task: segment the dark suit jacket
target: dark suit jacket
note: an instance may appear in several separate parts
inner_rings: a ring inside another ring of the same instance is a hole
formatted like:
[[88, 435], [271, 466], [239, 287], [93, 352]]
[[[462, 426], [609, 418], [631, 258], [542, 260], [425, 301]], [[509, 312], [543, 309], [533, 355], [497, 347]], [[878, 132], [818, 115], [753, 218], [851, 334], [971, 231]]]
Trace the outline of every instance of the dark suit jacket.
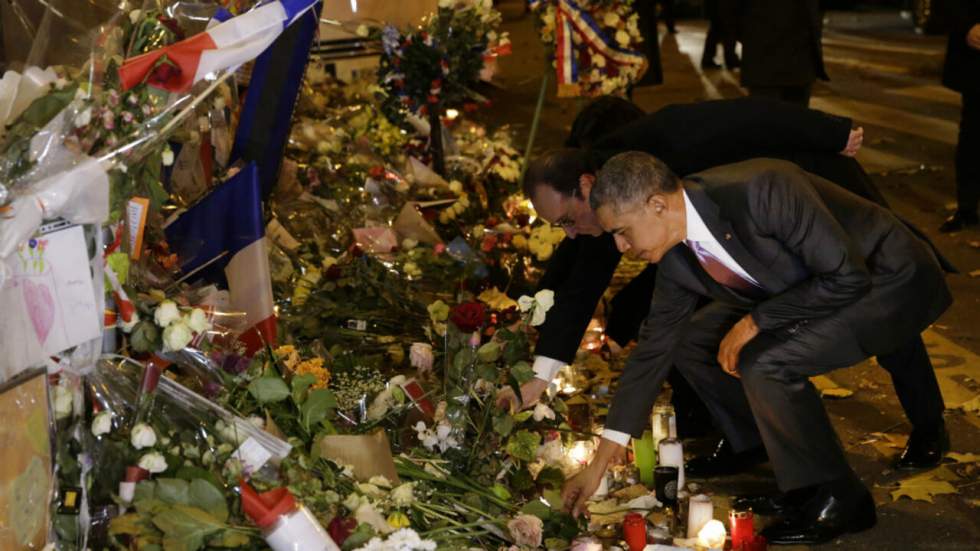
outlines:
[[[625, 367], [605, 427], [639, 436], [672, 362], [672, 354], [700, 296], [747, 306], [762, 332], [779, 331], [808, 320], [834, 316], [854, 333], [860, 346], [869, 356], [891, 351], [926, 328], [950, 305], [952, 299], [942, 270], [931, 248], [888, 211], [792, 164], [771, 159], [758, 159], [693, 174], [684, 183], [688, 196], [709, 229], [735, 261], [763, 286], [765, 298], [755, 299], [741, 295], [716, 283], [701, 267], [688, 247], [680, 244], [669, 251], [660, 262], [653, 301], [638, 344]], [[814, 363], [820, 362], [819, 351], [815, 351]]]
[[968, 46], [965, 39], [968, 31], [973, 25], [980, 24], [980, 3], [976, 0], [947, 0], [948, 18], [950, 33], [943, 75], [943, 85], [962, 93], [980, 94], [980, 50], [976, 50]]
[[[837, 154], [845, 147], [851, 124], [850, 120], [782, 102], [752, 98], [671, 105], [648, 115], [597, 141], [595, 154], [599, 164], [617, 153], [632, 150], [646, 151], [660, 158], [679, 174], [688, 174], [716, 166], [760, 156], [769, 156], [799, 162], [805, 169], [825, 177], [863, 196], [884, 202], [871, 181], [855, 160]], [[556, 291], [556, 302], [539, 331], [535, 354], [571, 363], [587, 326], [621, 258], [610, 235], [562, 240], [538, 286]], [[616, 301], [608, 329], [610, 337], [623, 345], [634, 337], [635, 325], [629, 320], [646, 316], [652, 294], [655, 267], [650, 267], [641, 281], [648, 284], [630, 286], [628, 298]]]
[[821, 41], [822, 35], [822, 19], [818, 0], [742, 0], [740, 24], [743, 49], [741, 76], [742, 86], [803, 86], [812, 84], [817, 78], [828, 80], [823, 62]]

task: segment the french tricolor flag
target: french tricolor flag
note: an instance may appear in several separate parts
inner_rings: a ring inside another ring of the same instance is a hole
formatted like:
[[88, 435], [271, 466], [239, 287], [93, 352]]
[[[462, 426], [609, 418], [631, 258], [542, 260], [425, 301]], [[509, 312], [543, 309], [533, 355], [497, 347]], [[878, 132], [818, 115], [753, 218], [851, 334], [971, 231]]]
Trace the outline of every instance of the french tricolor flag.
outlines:
[[246, 313], [248, 330], [238, 337], [245, 344], [247, 355], [252, 355], [266, 344], [273, 345], [276, 339], [276, 322], [262, 211], [262, 189], [257, 168], [254, 162], [250, 162], [230, 179], [216, 187], [205, 197], [165, 227], [165, 233], [172, 249], [179, 255], [181, 272], [194, 275], [192, 281], [203, 280], [220, 285], [227, 285], [233, 310]]
[[285, 28], [297, 19], [310, 11], [319, 0], [280, 0], [266, 3], [246, 13], [231, 18], [226, 11], [221, 11], [210, 23], [207, 30], [177, 43], [126, 60], [119, 69], [119, 75], [124, 91], [145, 81], [152, 85], [175, 92], [186, 92], [197, 82], [206, 76], [221, 70], [232, 69], [256, 57], [272, 44]]

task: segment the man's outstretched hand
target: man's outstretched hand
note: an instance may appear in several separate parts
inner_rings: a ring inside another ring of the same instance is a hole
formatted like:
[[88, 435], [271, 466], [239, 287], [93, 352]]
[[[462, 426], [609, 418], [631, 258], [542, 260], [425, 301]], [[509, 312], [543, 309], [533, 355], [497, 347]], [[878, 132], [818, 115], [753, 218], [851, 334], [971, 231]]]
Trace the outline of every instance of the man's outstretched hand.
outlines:
[[599, 467], [594, 460], [591, 464], [571, 478], [564, 484], [561, 494], [564, 510], [577, 519], [583, 513], [588, 514], [587, 507], [587, 501], [598, 489], [605, 471], [605, 466]]
[[536, 404], [549, 385], [548, 381], [537, 378], [531, 380], [521, 385], [521, 399], [519, 404], [514, 392], [511, 387], [506, 387], [500, 390], [497, 395], [496, 403], [499, 408], [506, 409], [515, 413], [521, 409], [526, 409]]

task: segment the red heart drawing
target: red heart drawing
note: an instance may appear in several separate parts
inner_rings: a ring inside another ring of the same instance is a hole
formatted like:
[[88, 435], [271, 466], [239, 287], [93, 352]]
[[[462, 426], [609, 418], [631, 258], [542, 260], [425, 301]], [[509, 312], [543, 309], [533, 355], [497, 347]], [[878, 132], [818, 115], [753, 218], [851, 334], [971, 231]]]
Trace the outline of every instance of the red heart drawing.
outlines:
[[36, 284], [26, 278], [23, 282], [22, 291], [27, 309], [39, 343], [43, 345], [51, 329], [55, 316], [55, 302], [48, 287], [43, 284]]

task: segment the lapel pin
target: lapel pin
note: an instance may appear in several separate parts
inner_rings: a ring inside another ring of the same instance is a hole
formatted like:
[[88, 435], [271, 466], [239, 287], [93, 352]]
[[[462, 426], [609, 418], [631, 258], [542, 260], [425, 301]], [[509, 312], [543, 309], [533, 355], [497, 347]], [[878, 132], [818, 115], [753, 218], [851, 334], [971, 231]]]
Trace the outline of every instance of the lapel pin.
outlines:
[[726, 233], [725, 235], [725, 239], [728, 240], [730, 240], [732, 236], [731, 235], [730, 233]]

